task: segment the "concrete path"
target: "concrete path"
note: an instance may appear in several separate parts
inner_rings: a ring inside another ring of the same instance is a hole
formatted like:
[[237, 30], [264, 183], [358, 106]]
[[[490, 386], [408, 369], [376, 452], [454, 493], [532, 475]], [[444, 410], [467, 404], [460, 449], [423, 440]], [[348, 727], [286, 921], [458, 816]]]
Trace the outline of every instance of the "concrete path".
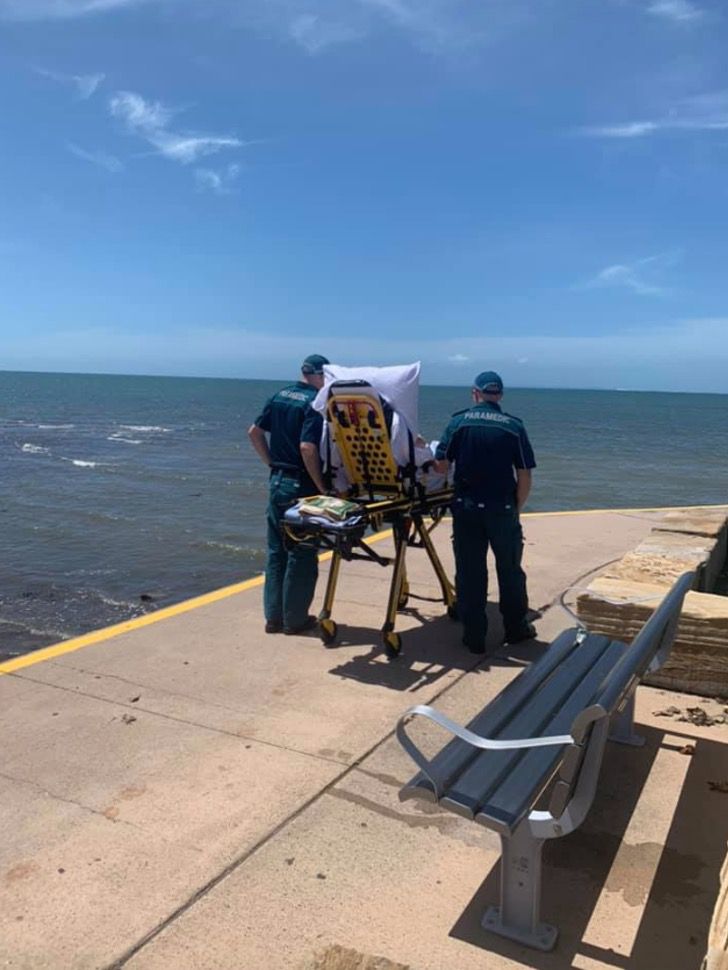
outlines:
[[[412, 768], [390, 734], [400, 713], [413, 703], [433, 703], [463, 722], [571, 621], [556, 603], [561, 593], [633, 546], [650, 530], [655, 513], [592, 513], [530, 516], [525, 520], [531, 603], [542, 611], [538, 641], [485, 667], [459, 646], [459, 627], [443, 617], [425, 555], [415, 550], [408, 558], [412, 598], [399, 628], [404, 632], [404, 661], [390, 665], [379, 652], [379, 634], [390, 572], [366, 563], [345, 564], [335, 611], [342, 642], [328, 651], [314, 638], [263, 635], [259, 585], [82, 647], [44, 651], [33, 665], [0, 664], [0, 821], [0, 965], [31, 970], [111, 967], [242, 970], [360, 966], [340, 954], [375, 955], [420, 970], [516, 967], [699, 968], [728, 830], [728, 796], [709, 790], [708, 780], [728, 779], [728, 729], [695, 727], [652, 716], [662, 706], [693, 706], [697, 699], [640, 688], [638, 712], [649, 741], [644, 750], [610, 749], [599, 799], [581, 831], [548, 847], [545, 916], [561, 925], [562, 938], [556, 953], [543, 956], [486, 935], [478, 926], [479, 913], [497, 897], [497, 840], [485, 829], [443, 812], [396, 799]], [[447, 524], [435, 534], [448, 569], [452, 570]], [[496, 643], [500, 634], [496, 609], [490, 631]]]

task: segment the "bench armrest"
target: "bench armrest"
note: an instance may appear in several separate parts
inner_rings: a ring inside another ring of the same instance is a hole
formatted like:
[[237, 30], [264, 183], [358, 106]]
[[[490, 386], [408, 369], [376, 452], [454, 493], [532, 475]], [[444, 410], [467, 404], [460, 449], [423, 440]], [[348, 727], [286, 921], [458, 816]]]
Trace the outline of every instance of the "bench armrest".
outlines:
[[446, 780], [439, 778], [432, 766], [408, 735], [405, 727], [408, 722], [417, 716], [425, 717], [434, 722], [456, 737], [477, 749], [499, 751], [571, 744], [575, 742], [571, 734], [534, 738], [500, 740], [481, 737], [468, 729], [461, 726], [436, 710], [426, 705], [416, 705], [407, 710], [399, 719], [396, 729], [396, 735], [401, 745], [432, 784], [435, 794], [439, 800]]

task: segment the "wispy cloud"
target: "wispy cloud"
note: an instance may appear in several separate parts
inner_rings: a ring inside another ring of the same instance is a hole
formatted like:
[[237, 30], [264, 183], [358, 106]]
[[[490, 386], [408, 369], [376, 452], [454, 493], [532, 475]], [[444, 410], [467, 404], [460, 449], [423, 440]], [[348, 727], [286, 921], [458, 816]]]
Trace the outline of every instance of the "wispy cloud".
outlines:
[[666, 19], [675, 23], [682, 24], [696, 21], [704, 17], [704, 11], [688, 0], [655, 0], [646, 7], [649, 14]]
[[71, 85], [75, 87], [77, 95], [81, 100], [88, 100], [96, 91], [105, 78], [105, 74], [99, 73], [86, 75], [66, 74], [49, 70], [44, 68], [35, 68], [36, 73], [43, 77], [65, 85]]
[[31, 20], [81, 18], [143, 5], [151, 7], [174, 3], [179, 12], [193, 15], [200, 10], [270, 33], [285, 37], [314, 56], [339, 45], [367, 39], [384, 27], [398, 32], [416, 46], [428, 52], [443, 53], [477, 48], [519, 25], [529, 16], [535, 0], [480, 0], [474, 5], [471, 0], [319, 0], [305, 5], [299, 0], [247, 0], [244, 4], [231, 0], [0, 0], [0, 19]]
[[665, 131], [719, 131], [728, 130], [728, 91], [719, 91], [679, 101], [662, 117], [581, 128], [580, 133], [592, 137], [629, 139], [642, 137]]
[[461, 353], [458, 353], [448, 356], [448, 361], [454, 364], [465, 364], [471, 360], [470, 356]]
[[332, 20], [323, 19], [320, 15], [309, 13], [304, 13], [294, 16], [289, 25], [288, 31], [290, 37], [310, 54], [317, 54], [332, 46], [361, 39], [366, 32], [362, 24], [353, 24]]
[[609, 265], [600, 270], [597, 274], [585, 282], [576, 285], [573, 289], [624, 288], [642, 296], [666, 296], [671, 290], [653, 278], [663, 271], [676, 264], [681, 256], [678, 252], [672, 251], [643, 258], [630, 263], [621, 263]]
[[234, 163], [221, 170], [206, 169], [196, 169], [194, 174], [198, 188], [202, 191], [210, 191], [219, 195], [229, 195], [233, 191], [240, 172], [240, 166]]
[[0, 18], [18, 20], [66, 19], [93, 14], [134, 5], [146, 0], [0, 0]]
[[69, 152], [78, 158], [102, 168], [111, 173], [118, 173], [124, 170], [124, 164], [116, 157], [102, 151], [89, 151], [69, 141], [66, 146]]
[[226, 149], [243, 147], [245, 143], [237, 137], [226, 135], [215, 135], [195, 133], [181, 133], [170, 130], [169, 125], [176, 112], [157, 101], [149, 101], [134, 92], [122, 91], [115, 94], [109, 101], [109, 109], [113, 117], [122, 121], [129, 132], [145, 139], [160, 155], [183, 164], [189, 164]]

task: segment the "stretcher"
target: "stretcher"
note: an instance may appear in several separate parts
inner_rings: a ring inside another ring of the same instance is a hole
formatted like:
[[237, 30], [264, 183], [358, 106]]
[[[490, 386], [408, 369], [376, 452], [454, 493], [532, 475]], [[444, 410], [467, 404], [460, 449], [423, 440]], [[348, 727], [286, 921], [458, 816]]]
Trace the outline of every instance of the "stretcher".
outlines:
[[[393, 567], [384, 622], [381, 628], [382, 645], [388, 657], [395, 660], [401, 653], [402, 637], [395, 629], [397, 613], [406, 606], [409, 595], [406, 567], [407, 549], [423, 547], [434, 570], [448, 615], [454, 616], [455, 593], [432, 542], [431, 533], [441, 520], [452, 500], [452, 489], [446, 486], [428, 492], [426, 478], [415, 466], [412, 433], [408, 431], [410, 457], [405, 464], [397, 463], [392, 447], [392, 425], [395, 415], [383, 402], [375, 388], [360, 381], [334, 381], [329, 385], [325, 411], [325, 440], [329, 455], [334, 448], [349, 483], [346, 497], [357, 505], [355, 511], [341, 522], [332, 522], [323, 517], [302, 515], [295, 505], [285, 513], [283, 521], [284, 537], [288, 543], [310, 542], [333, 553], [322, 607], [318, 617], [320, 639], [328, 646], [336, 641], [338, 629], [332, 613], [342, 561], [361, 559]], [[391, 528], [394, 544], [394, 556], [382, 556], [366, 540], [366, 535], [386, 528]]]

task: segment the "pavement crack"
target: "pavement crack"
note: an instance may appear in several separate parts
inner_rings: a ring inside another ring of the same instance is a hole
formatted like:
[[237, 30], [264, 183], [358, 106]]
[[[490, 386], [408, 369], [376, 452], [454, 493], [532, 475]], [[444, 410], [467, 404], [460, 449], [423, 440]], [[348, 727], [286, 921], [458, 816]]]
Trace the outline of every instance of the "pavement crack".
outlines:
[[132, 704], [119, 700], [111, 699], [82, 690], [24, 676], [23, 679], [45, 687], [88, 698], [113, 707], [122, 708], [132, 711], [137, 715], [143, 713], [152, 717], [192, 727], [215, 734], [234, 738], [239, 741], [250, 742], [310, 758], [317, 761], [323, 761], [338, 765], [348, 764], [340, 759], [325, 756], [268, 740], [212, 726], [196, 721], [175, 716], [141, 706], [138, 702]]
[[0, 771], [0, 777], [13, 783], [25, 785], [55, 800], [65, 804], [71, 805], [94, 815], [104, 818], [108, 821], [118, 824], [123, 824], [131, 827], [139, 830], [139, 826], [127, 820], [111, 817], [102, 810], [96, 809], [77, 800], [63, 796], [38, 783], [26, 778], [18, 777], [11, 775], [4, 771]]
[[[228, 865], [224, 869], [202, 886], [182, 904], [114, 961], [106, 966], [103, 970], [121, 970], [138, 953], [162, 933], [222, 882], [262, 849], [280, 833], [327, 794], [331, 793], [334, 788], [380, 748], [395, 736], [396, 728], [392, 728], [355, 761], [338, 774], [327, 784], [304, 802]], [[481, 660], [475, 660], [472, 665], [462, 671], [431, 698], [429, 703], [435, 703], [449, 690], [478, 668]]]

